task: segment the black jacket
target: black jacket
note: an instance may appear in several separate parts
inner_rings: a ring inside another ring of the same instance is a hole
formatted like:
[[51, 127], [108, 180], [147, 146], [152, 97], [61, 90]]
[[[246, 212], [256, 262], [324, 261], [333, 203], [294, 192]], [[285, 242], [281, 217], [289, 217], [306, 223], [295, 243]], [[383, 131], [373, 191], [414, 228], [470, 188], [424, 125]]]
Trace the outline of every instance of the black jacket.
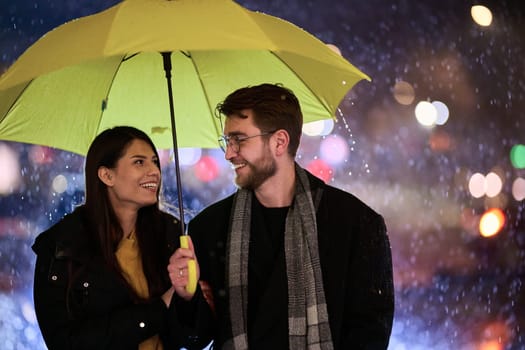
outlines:
[[[323, 193], [318, 206], [317, 214], [318, 236], [322, 274], [333, 341], [335, 350], [352, 349], [387, 349], [392, 326], [394, 309], [394, 295], [390, 246], [383, 218], [351, 194], [325, 184], [309, 174], [312, 189], [321, 186]], [[216, 348], [220, 348], [226, 336], [232, 332], [224, 327], [230, 323], [226, 318], [228, 313], [228, 291], [225, 284], [226, 278], [225, 256], [228, 228], [233, 200], [233, 195], [206, 208], [190, 222], [189, 228], [199, 261], [202, 280], [207, 280], [212, 287], [218, 321], [215, 338]], [[279, 348], [279, 343], [272, 348]]]
[[[36, 238], [33, 248], [37, 256], [34, 285], [34, 298], [36, 314], [43, 337], [49, 349], [137, 349], [140, 342], [156, 334], [160, 335], [165, 349], [178, 349], [182, 346], [201, 348], [207, 342], [201, 343], [194, 336], [195, 330], [183, 326], [179, 322], [176, 303], [184, 306], [184, 301], [174, 294], [170, 308], [166, 307], [160, 296], [153, 296], [148, 303], [135, 303], [119, 277], [103, 263], [102, 256], [89, 248], [85, 225], [79, 212], [75, 211]], [[164, 251], [159, 252], [167, 267], [169, 257], [178, 246], [180, 229], [175, 218], [167, 214], [162, 214], [162, 224], [165, 228]], [[82, 267], [72, 287], [73, 293], [67, 294], [70, 273], [69, 269]], [[192, 322], [185, 319], [184, 324], [191, 326]], [[167, 274], [167, 270], [163, 269], [158, 273]], [[194, 339], [193, 344], [188, 344], [188, 339]], [[166, 290], [171, 286], [167, 283]]]

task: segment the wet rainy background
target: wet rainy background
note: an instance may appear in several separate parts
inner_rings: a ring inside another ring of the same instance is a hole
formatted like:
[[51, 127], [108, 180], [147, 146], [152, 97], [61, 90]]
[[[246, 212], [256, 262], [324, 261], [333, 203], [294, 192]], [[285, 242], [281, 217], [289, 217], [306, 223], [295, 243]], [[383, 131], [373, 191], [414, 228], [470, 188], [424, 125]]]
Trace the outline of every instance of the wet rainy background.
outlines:
[[[359, 82], [341, 103], [336, 123], [312, 126], [304, 133], [298, 161], [324, 180], [357, 195], [385, 217], [392, 246], [396, 295], [396, 311], [390, 349], [477, 349], [482, 350], [525, 349], [525, 227], [523, 215], [525, 192], [525, 107], [524, 14], [523, 5], [506, 1], [483, 2], [493, 15], [490, 26], [479, 25], [470, 13], [473, 2], [452, 0], [398, 1], [375, 0], [311, 1], [238, 1], [243, 6], [287, 19], [340, 50], [343, 56], [373, 78], [371, 83]], [[32, 277], [35, 258], [30, 247], [36, 236], [83, 201], [83, 157], [50, 148], [0, 141], [0, 336], [2, 349], [45, 349], [35, 318], [32, 302]], [[71, 19], [99, 11], [117, 2], [100, 0], [58, 1], [0, 0], [0, 71], [4, 71], [28, 46], [49, 30]], [[185, 207], [189, 219], [202, 208], [234, 191], [231, 172], [220, 150], [184, 149], [181, 153]], [[162, 157], [166, 210], [176, 208], [174, 172], [169, 150], [163, 150]]]

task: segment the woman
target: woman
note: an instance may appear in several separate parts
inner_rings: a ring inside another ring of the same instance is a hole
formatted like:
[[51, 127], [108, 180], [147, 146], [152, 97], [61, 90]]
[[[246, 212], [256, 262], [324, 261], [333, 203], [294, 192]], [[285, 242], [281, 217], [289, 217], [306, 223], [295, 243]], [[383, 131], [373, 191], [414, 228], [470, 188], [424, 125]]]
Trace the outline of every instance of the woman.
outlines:
[[177, 248], [180, 231], [177, 219], [159, 210], [158, 205], [161, 176], [158, 155], [150, 138], [143, 132], [131, 127], [116, 127], [100, 133], [92, 143], [86, 156], [85, 175], [86, 184], [85, 203], [37, 238], [32, 248], [37, 255], [34, 285], [34, 299], [37, 318], [45, 341], [49, 349], [177, 349], [183, 346], [201, 348], [210, 340], [196, 337], [197, 330], [183, 325], [193, 324], [186, 319], [180, 321], [177, 310], [203, 296], [199, 289], [195, 297], [186, 292], [187, 275], [186, 268], [188, 259], [194, 259], [193, 245], [188, 249]]

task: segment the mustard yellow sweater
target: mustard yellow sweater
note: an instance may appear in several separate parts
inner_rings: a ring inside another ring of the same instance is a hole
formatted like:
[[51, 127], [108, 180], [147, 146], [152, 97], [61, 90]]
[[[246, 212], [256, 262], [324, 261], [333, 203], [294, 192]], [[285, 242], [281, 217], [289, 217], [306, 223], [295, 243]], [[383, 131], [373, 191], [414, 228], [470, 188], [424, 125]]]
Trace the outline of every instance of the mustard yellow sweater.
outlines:
[[[129, 237], [124, 237], [119, 244], [116, 253], [117, 259], [126, 279], [140, 297], [145, 298], [149, 297], [149, 292], [147, 282], [143, 270], [140, 251], [133, 231]], [[139, 350], [162, 350], [163, 348], [158, 335], [156, 335], [139, 344]]]

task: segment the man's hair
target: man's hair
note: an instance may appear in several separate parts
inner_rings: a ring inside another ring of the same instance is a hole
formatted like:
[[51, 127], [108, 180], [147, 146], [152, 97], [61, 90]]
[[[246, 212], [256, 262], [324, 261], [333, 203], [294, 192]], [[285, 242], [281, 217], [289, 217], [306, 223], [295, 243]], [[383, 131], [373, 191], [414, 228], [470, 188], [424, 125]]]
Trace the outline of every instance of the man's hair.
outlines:
[[292, 91], [279, 84], [270, 84], [266, 83], [260, 85], [241, 88], [228, 95], [225, 100], [217, 105], [216, 111], [216, 115], [219, 119], [223, 114], [228, 118], [235, 117], [248, 118], [240, 112], [246, 109], [251, 109], [254, 114], [254, 123], [261, 131], [265, 132], [283, 129], [288, 132], [290, 139], [288, 153], [294, 158], [299, 146], [302, 129], [303, 117], [299, 102], [297, 98]]

